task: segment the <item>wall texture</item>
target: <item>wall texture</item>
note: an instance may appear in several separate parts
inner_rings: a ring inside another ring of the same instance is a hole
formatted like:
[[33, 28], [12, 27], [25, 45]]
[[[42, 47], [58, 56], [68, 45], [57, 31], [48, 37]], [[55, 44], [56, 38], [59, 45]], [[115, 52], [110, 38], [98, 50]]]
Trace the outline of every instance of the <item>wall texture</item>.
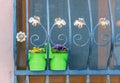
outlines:
[[14, 70], [13, 65], [13, 0], [0, 0], [0, 83], [13, 83], [13, 68]]

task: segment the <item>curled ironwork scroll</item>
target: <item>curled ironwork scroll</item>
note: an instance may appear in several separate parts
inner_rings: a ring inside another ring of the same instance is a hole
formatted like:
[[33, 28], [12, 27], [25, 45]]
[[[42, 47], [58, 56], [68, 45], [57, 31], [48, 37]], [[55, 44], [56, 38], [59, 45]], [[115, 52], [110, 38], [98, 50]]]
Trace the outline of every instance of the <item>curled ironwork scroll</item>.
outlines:
[[111, 39], [111, 36], [110, 35], [106, 33], [102, 34], [100, 34], [100, 41], [104, 42], [105, 43], [101, 43], [97, 41], [98, 39], [96, 41], [95, 35], [97, 31], [99, 28], [103, 28], [101, 29], [106, 30], [110, 29], [109, 26], [110, 25], [109, 20], [108, 20], [105, 18], [100, 18], [98, 24], [95, 26], [93, 34], [95, 34], [93, 35], [94, 41], [94, 43], [97, 45], [102, 46], [106, 46], [110, 43]]
[[44, 42], [38, 45], [35, 44], [35, 42], [40, 41], [40, 36], [37, 34], [35, 34], [31, 35], [30, 39], [30, 43], [34, 46], [42, 46], [46, 43], [47, 39], [47, 32], [45, 28], [41, 23], [40, 21], [40, 17], [36, 16], [33, 17], [32, 16], [29, 20], [29, 24], [30, 22], [34, 28], [35, 27], [37, 26], [43, 29], [45, 33], [45, 40], [43, 41]]
[[[53, 45], [57, 44], [51, 39], [51, 34], [54, 28], [56, 27], [60, 29], [64, 26], [66, 25], [66, 24], [65, 20], [60, 18], [56, 18], [54, 23], [50, 29], [50, 41]], [[67, 36], [65, 34], [61, 33], [62, 34], [59, 34], [57, 39], [63, 41], [65, 42], [61, 45], [65, 45], [67, 42]]]
[[115, 43], [116, 41], [115, 46], [120, 46], [120, 34], [117, 34], [115, 38]]
[[[117, 33], [115, 37], [115, 46], [118, 46], [116, 47], [120, 46], [120, 33]], [[120, 21], [119, 19], [116, 23], [116, 27], [120, 28]]]
[[74, 26], [78, 27], [81, 31], [82, 28], [86, 28], [89, 34], [88, 33], [89, 36], [87, 40], [87, 41], [82, 44], [81, 45], [76, 42], [77, 41], [82, 41], [84, 39], [82, 34], [75, 34], [73, 37], [73, 43], [77, 46], [81, 46], [82, 47], [88, 44], [90, 39], [90, 31], [88, 26], [87, 26], [85, 21], [84, 18], [77, 18], [79, 19], [74, 21]]

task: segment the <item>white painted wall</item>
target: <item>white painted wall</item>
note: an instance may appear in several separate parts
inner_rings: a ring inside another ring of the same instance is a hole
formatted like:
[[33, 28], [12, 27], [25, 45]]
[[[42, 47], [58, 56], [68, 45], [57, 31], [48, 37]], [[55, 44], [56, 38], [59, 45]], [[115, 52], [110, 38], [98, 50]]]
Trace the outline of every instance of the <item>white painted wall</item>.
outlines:
[[0, 0], [0, 83], [13, 83], [13, 70], [14, 72], [13, 67], [14, 69], [13, 62], [13, 0]]

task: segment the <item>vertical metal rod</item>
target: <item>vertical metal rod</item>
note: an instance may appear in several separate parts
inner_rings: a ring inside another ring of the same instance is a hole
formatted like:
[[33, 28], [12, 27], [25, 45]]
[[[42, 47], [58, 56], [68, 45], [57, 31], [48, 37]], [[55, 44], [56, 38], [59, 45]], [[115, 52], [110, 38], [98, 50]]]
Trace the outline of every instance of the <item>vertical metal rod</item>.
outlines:
[[[108, 6], [110, 17], [111, 29], [111, 33], [112, 37], [111, 38], [111, 42], [110, 55], [108, 59], [107, 65], [108, 69], [108, 73], [109, 73], [109, 69], [110, 61], [114, 52], [114, 24], [112, 12], [111, 2], [112, 1], [108, 0]], [[107, 83], [110, 83], [110, 75], [107, 75]]]
[[29, 83], [29, 77], [30, 76], [26, 75], [26, 83]]
[[[28, 44], [29, 40], [29, 26], [28, 21], [29, 17], [28, 16], [28, 10], [29, 12], [28, 8], [29, 10], [28, 6], [29, 8], [28, 4], [28, 0], [26, 0], [26, 36], [27, 34], [26, 43], [26, 71], [28, 71], [28, 48], [29, 44], [28, 46], [29, 42]], [[29, 83], [29, 75], [26, 75], [26, 83]]]
[[108, 83], [110, 83], [110, 77], [109, 72], [110, 74], [109, 68], [109, 66], [107, 70], [108, 70], [108, 75], [106, 75], [107, 80], [105, 81]]
[[[89, 73], [89, 59], [92, 54], [92, 50], [93, 42], [93, 27], [92, 14], [91, 6], [91, 2], [92, 1], [88, 0], [89, 13], [90, 21], [90, 31], [91, 35], [90, 38], [91, 36], [89, 46], [89, 50], [88, 63], [87, 61], [88, 68], [87, 69]], [[91, 75], [87, 74], [86, 81], [86, 83], [90, 83], [90, 76]]]
[[110, 75], [107, 75], [107, 83], [110, 83]]
[[[71, 51], [72, 38], [72, 29], [71, 24], [72, 26], [71, 19], [71, 13], [70, 4], [70, 0], [67, 0], [68, 11], [68, 15], [69, 23], [68, 21], [69, 25], [69, 54], [68, 61], [67, 65], [68, 63], [67, 71], [69, 71], [69, 63]], [[69, 75], [66, 75], [66, 83], [69, 83]]]
[[46, 83], [49, 83], [49, 75], [46, 75]]
[[109, 66], [110, 62], [111, 59], [114, 52], [114, 34], [115, 36], [114, 31], [114, 24], [112, 12], [111, 2], [112, 1], [108, 0], [108, 6], [110, 17], [111, 30], [111, 36], [112, 34], [111, 41], [111, 46], [110, 51], [110, 55], [108, 59], [107, 66]]
[[[90, 31], [91, 31], [91, 34], [93, 32], [92, 9], [91, 9], [91, 1], [90, 0], [88, 0], [88, 7], [89, 7], [89, 17], [90, 17]], [[94, 41], [91, 39], [91, 41]], [[92, 37], [91, 38], [92, 38]], [[92, 42], [93, 43], [93, 42]]]
[[14, 55], [14, 83], [17, 83], [17, 78], [16, 73], [17, 67], [16, 63], [17, 59], [16, 49], [17, 51], [16, 40], [16, 34], [17, 30], [16, 27], [17, 29], [16, 22], [16, 0], [14, 0], [14, 22], [13, 23], [14, 27], [13, 28], [14, 32], [13, 37], [14, 37], [13, 42], [13, 49], [14, 53], [13, 51]]
[[[114, 34], [115, 36], [114, 31], [114, 24], [113, 17], [111, 4], [111, 0], [108, 0], [108, 6], [110, 17], [111, 29], [111, 33], [112, 37], [111, 38], [111, 42], [110, 55], [108, 59], [107, 65], [108, 67], [108, 71], [109, 73], [109, 69], [110, 61], [114, 52]], [[110, 75], [107, 75], [107, 83], [110, 83]]]
[[71, 52], [71, 48], [72, 40], [72, 29], [71, 24], [72, 26], [71, 19], [71, 15], [70, 4], [70, 0], [67, 0], [68, 6], [68, 13], [69, 25], [69, 54]]
[[[47, 29], [48, 35], [48, 39], [47, 43], [50, 44], [50, 22], [49, 9], [49, 0], [46, 0], [46, 6], [47, 10], [46, 8], [47, 12]], [[47, 54], [47, 70], [49, 70], [49, 52]], [[49, 83], [49, 75], [46, 75], [46, 83]], [[49, 50], [49, 48], [47, 49]]]
[[87, 75], [86, 82], [86, 83], [90, 83], [90, 75]]
[[66, 83], [70, 83], [69, 80], [69, 75], [66, 75]]
[[17, 77], [14, 73], [14, 83], [17, 83]]
[[91, 54], [92, 56], [92, 52], [93, 40], [93, 26], [92, 15], [91, 4], [90, 0], [88, 0], [89, 13], [90, 21], [90, 30], [91, 36], [89, 37], [91, 37], [89, 45], [89, 52], [88, 63], [89, 65], [89, 58]]
[[90, 83], [90, 77], [89, 72], [89, 68], [88, 66], [87, 71], [88, 73], [86, 77], [86, 83]]
[[[47, 6], [46, 4], [47, 12], [47, 27], [48, 37], [50, 34], [50, 18], [49, 14], [50, 16], [49, 11], [49, 0], [46, 0], [46, 2]], [[48, 43], [49, 41], [49, 36], [48, 38]]]

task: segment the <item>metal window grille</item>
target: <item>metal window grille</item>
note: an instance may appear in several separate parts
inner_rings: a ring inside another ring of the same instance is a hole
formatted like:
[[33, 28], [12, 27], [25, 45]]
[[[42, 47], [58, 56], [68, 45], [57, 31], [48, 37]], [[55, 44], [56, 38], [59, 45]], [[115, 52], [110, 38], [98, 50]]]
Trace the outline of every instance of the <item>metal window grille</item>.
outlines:
[[[118, 50], [119, 52], [119, 44], [120, 40], [119, 38], [120, 34], [119, 33], [119, 29], [116, 29], [116, 27], [119, 28], [120, 24], [119, 19], [119, 15], [118, 17], [120, 6], [116, 5], [115, 10], [115, 16], [117, 17], [113, 19], [113, 15], [112, 9], [111, 0], [107, 0], [108, 11], [109, 15], [108, 14], [110, 21], [109, 19], [108, 21], [106, 17], [99, 18], [99, 21], [94, 10], [98, 10], [97, 7], [93, 7], [93, 5], [95, 6], [98, 0], [94, 1], [95, 0], [58, 0], [60, 1], [54, 0], [31, 0], [30, 4], [28, 4], [28, 0], [26, 0], [26, 51], [26, 55], [28, 58], [28, 52], [29, 48], [28, 45], [30, 41], [30, 49], [34, 46], [42, 46], [46, 43], [53, 45], [57, 43], [59, 43], [68, 47], [69, 49], [69, 57], [67, 65], [67, 69], [64, 71], [53, 71], [49, 69], [49, 51], [47, 54], [47, 67], [45, 71], [30, 71], [27, 63], [26, 70], [17, 70], [16, 67], [17, 67], [16, 62], [17, 58], [16, 49], [16, 37], [17, 33], [16, 28], [17, 30], [16, 23], [16, 0], [14, 0], [14, 72], [14, 83], [17, 83], [17, 76], [20, 75], [25, 75], [26, 77], [26, 83], [29, 83], [29, 76], [32, 75], [46, 75], [46, 83], [49, 83], [49, 76], [52, 75], [65, 75], [66, 77], [66, 83], [69, 83], [69, 76], [72, 75], [86, 75], [86, 83], [90, 83], [90, 75], [106, 75], [107, 81], [107, 83], [110, 83], [110, 76], [113, 75], [120, 75], [119, 64], [120, 64], [118, 58], [119, 60]], [[98, 53], [98, 46], [103, 47], [109, 50], [106, 55], [108, 55], [108, 57], [106, 60], [106, 67], [102, 69], [97, 68], [97, 60], [96, 62], [97, 57], [96, 53]], [[29, 27], [29, 18], [36, 15], [39, 16], [41, 21], [39, 26], [35, 29], [31, 24]], [[58, 17], [60, 17], [66, 21], [66, 26], [62, 26], [54, 22], [54, 19]], [[115, 58], [115, 63], [114, 65], [118, 68], [112, 69], [110, 66], [110, 62], [113, 55], [116, 59]], [[105, 32], [100, 35], [98, 35], [99, 31], [99, 29], [104, 31], [102, 32]], [[116, 22], [118, 20], [117, 26], [115, 26], [114, 19], [115, 19]], [[36, 42], [39, 40], [41, 35], [39, 34], [43, 34], [42, 35], [41, 41]], [[120, 2], [119, 0], [115, 0], [116, 4], [118, 3]], [[27, 11], [30, 10], [30, 17], [29, 15], [29, 11]], [[76, 7], [74, 7], [75, 5], [76, 3]], [[29, 9], [29, 5], [30, 5], [30, 9]], [[56, 37], [58, 37], [58, 41], [57, 39]], [[26, 57], [26, 61], [28, 61], [27, 59]], [[41, 33], [39, 31], [40, 29]], [[117, 33], [114, 32], [117, 31]], [[55, 27], [60, 27], [58, 28]], [[108, 32], [105, 31], [110, 31]], [[58, 33], [61, 32], [60, 34]], [[57, 34], [58, 36], [55, 35]]]

